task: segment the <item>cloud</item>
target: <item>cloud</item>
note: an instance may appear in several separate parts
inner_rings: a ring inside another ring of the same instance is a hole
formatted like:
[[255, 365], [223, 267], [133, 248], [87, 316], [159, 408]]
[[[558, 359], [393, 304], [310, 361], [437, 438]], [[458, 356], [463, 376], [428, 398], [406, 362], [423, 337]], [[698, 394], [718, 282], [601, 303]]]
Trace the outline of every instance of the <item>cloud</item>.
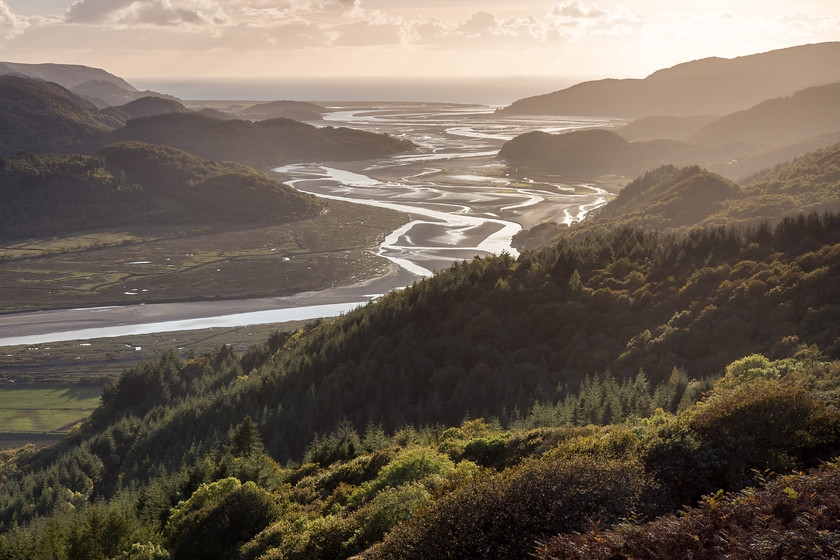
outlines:
[[134, 0], [76, 0], [67, 10], [65, 15], [66, 21], [74, 23], [98, 23], [106, 20], [112, 14], [130, 6], [136, 1]]
[[401, 25], [393, 23], [372, 23], [364, 20], [335, 26], [328, 31], [333, 38], [331, 44], [337, 46], [362, 46], [385, 45], [395, 45], [401, 43]]
[[548, 35], [569, 36], [561, 30], [567, 31], [576, 29], [580, 32], [596, 35], [606, 35], [629, 34], [639, 29], [644, 23], [644, 18], [631, 12], [628, 8], [619, 5], [611, 9], [603, 9], [596, 5], [585, 5], [578, 0], [566, 0], [562, 2], [554, 3], [545, 18], [545, 27]]
[[549, 18], [554, 20], [565, 19], [572, 21], [582, 19], [602, 19], [608, 16], [609, 12], [596, 6], [587, 7], [577, 0], [566, 1], [566, 2], [553, 4], [548, 14]]
[[[65, 14], [65, 21], [70, 23], [89, 24], [111, 23], [120, 26], [160, 26], [197, 25], [219, 21], [224, 21], [224, 17], [209, 18], [199, 11], [194, 9], [173, 6], [170, 0], [76, 0], [68, 9]], [[200, 2], [199, 4], [211, 6], [216, 3]]]
[[840, 15], [835, 14], [830, 16], [820, 16], [808, 13], [798, 13], [784, 16], [777, 19], [776, 23], [791, 34], [796, 35], [807, 36], [817, 30], [827, 30], [831, 31], [840, 29]]
[[0, 0], [0, 38], [8, 39], [20, 35], [29, 26], [28, 19], [15, 15], [4, 1]]
[[634, 33], [643, 25], [644, 20], [621, 5], [611, 9], [602, 9], [595, 5], [586, 5], [578, 0], [568, 0], [553, 4], [543, 18], [527, 17], [501, 19], [489, 12], [477, 12], [465, 20], [452, 24], [447, 24], [434, 19], [413, 23], [405, 35], [418, 44], [448, 46], [459, 44], [463, 46], [489, 44], [499, 44], [529, 46], [537, 46], [550, 42], [568, 43], [579, 40], [586, 35], [613, 35]]

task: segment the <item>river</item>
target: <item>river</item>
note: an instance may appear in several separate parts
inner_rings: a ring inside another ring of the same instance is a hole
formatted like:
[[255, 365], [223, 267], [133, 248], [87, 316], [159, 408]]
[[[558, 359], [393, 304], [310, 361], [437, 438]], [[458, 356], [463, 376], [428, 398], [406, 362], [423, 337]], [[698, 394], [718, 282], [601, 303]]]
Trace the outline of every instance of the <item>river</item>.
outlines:
[[0, 346], [251, 324], [260, 324], [336, 316], [383, 294], [450, 266], [454, 261], [503, 252], [518, 255], [510, 241], [517, 232], [548, 220], [567, 223], [582, 220], [588, 212], [607, 202], [611, 194], [596, 185], [557, 183], [538, 178], [509, 175], [507, 167], [495, 157], [503, 142], [532, 129], [556, 132], [612, 125], [609, 120], [590, 118], [544, 117], [500, 118], [488, 106], [404, 103], [383, 103], [332, 107], [323, 124], [382, 132], [413, 141], [419, 148], [409, 153], [363, 162], [289, 164], [275, 169], [289, 185], [320, 197], [393, 209], [410, 215], [410, 222], [388, 235], [377, 252], [400, 268], [398, 272], [364, 285], [334, 289], [294, 297], [220, 302], [195, 302], [36, 312], [0, 316]]

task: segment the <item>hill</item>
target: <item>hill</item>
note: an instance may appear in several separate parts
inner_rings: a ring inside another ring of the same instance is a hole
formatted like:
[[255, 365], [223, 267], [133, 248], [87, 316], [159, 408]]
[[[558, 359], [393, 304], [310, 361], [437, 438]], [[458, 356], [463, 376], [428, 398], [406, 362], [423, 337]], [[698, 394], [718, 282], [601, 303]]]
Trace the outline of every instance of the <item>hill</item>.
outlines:
[[93, 103], [99, 108], [115, 105], [120, 105], [142, 97], [152, 96], [176, 99], [171, 96], [151, 91], [145, 91], [141, 92], [123, 79], [104, 70], [80, 65], [47, 63], [43, 64], [29, 64], [6, 62], [0, 62], [0, 75], [14, 75], [33, 78], [58, 84]]
[[[488, 549], [503, 557], [524, 557], [549, 536], [586, 530], [593, 517], [608, 526], [626, 518], [675, 512], [710, 492], [740, 490], [767, 468], [781, 473], [812, 467], [838, 453], [840, 365], [826, 361], [840, 355], [840, 329], [835, 320], [839, 286], [832, 273], [840, 266], [840, 214], [790, 218], [776, 228], [696, 230], [681, 238], [628, 229], [561, 243], [537, 253], [474, 259], [328, 323], [317, 322], [296, 333], [279, 333], [240, 356], [226, 346], [204, 356], [181, 359], [174, 352], [125, 372], [103, 395], [102, 405], [78, 432], [55, 448], [4, 455], [0, 493], [0, 555], [30, 557], [33, 550], [69, 552], [81, 548], [91, 557], [260, 558], [346, 558], [363, 551], [370, 558], [486, 558]], [[806, 487], [786, 481], [797, 495]]]
[[376, 134], [344, 128], [320, 128], [288, 119], [273, 119], [255, 122], [236, 120], [224, 121], [196, 113], [183, 113], [152, 116], [129, 121], [126, 126], [113, 132], [111, 137], [114, 141], [131, 140], [173, 146], [208, 159], [237, 161], [258, 167], [266, 167], [296, 161], [363, 159], [391, 154], [411, 149], [414, 144], [382, 134]]
[[759, 145], [741, 143], [722, 146], [704, 146], [673, 140], [654, 140], [630, 142], [614, 131], [600, 129], [590, 129], [557, 134], [551, 134], [538, 131], [523, 134], [505, 143], [499, 151], [499, 157], [504, 160], [520, 174], [524, 172], [522, 168], [533, 168], [540, 172], [546, 172], [575, 177], [583, 176], [588, 178], [605, 174], [633, 175], [662, 164], [714, 163], [736, 159], [756, 151]]
[[175, 149], [135, 143], [124, 143], [105, 147], [94, 156], [74, 155], [26, 155], [0, 159], [0, 193], [5, 201], [0, 211], [0, 238], [18, 238], [35, 237], [130, 224], [225, 222], [283, 222], [317, 214], [324, 206], [311, 196], [292, 189], [254, 170], [238, 164], [209, 162]]
[[125, 124], [128, 120], [161, 114], [174, 113], [185, 113], [190, 111], [183, 104], [175, 100], [156, 97], [143, 97], [129, 102], [123, 105], [109, 107], [103, 110], [102, 113], [111, 116]]
[[504, 114], [589, 115], [593, 116], [634, 118], [657, 115], [685, 116], [714, 114], [721, 115], [745, 109], [767, 99], [789, 95], [800, 89], [840, 81], [840, 42], [805, 45], [730, 59], [710, 58], [688, 62], [655, 72], [643, 79], [612, 79], [584, 82], [556, 92], [519, 100], [500, 111]]
[[143, 186], [144, 191], [154, 196], [174, 199], [188, 212], [201, 218], [224, 222], [271, 221], [285, 221], [315, 215], [325, 208], [314, 196], [293, 189], [255, 170], [238, 163], [207, 161], [175, 148], [132, 142], [122, 142], [102, 148], [97, 154], [104, 159], [106, 167], [117, 173], [124, 173], [130, 181]]
[[195, 112], [206, 116], [222, 120], [237, 120], [237, 117], [231, 113], [208, 107], [205, 107]]
[[824, 134], [840, 132], [840, 82], [829, 85], [815, 87], [796, 92], [793, 96], [765, 101], [751, 108], [728, 115], [708, 124], [687, 138], [689, 142], [710, 145], [737, 142], [763, 143], [779, 145], [791, 144]]
[[686, 229], [690, 227], [714, 227], [730, 225], [755, 226], [763, 222], [774, 224], [792, 213], [834, 211], [840, 209], [840, 196], [837, 189], [840, 178], [840, 143], [830, 148], [805, 155], [789, 163], [745, 178], [737, 185], [720, 176], [695, 166], [680, 168], [670, 165], [651, 170], [628, 184], [617, 197], [595, 212], [582, 223], [569, 228], [564, 225], [546, 223], [519, 234], [514, 240], [519, 247], [533, 248], [554, 242], [561, 236], [578, 236], [620, 227], [641, 227], [663, 231]]
[[259, 167], [266, 167], [292, 161], [325, 161], [363, 159], [377, 157], [411, 149], [414, 144], [385, 135], [334, 127], [318, 128], [288, 119], [273, 119], [254, 123], [240, 120], [223, 120], [207, 115], [189, 111], [178, 101], [145, 96], [122, 106], [97, 110], [93, 104], [57, 84], [16, 76], [0, 76], [0, 155], [9, 155], [24, 151], [36, 153], [91, 153], [102, 146], [124, 140], [136, 140], [148, 143], [174, 146], [208, 159], [221, 160], [235, 160]]
[[591, 222], [600, 225], [615, 218], [624, 226], [638, 227], [645, 226], [652, 229], [663, 230], [696, 225], [730, 203], [742, 198], [742, 192], [738, 186], [715, 174], [693, 167], [679, 169], [671, 166], [657, 169], [630, 183], [611, 201], [597, 213], [597, 218]]
[[241, 111], [242, 117], [249, 120], [261, 120], [277, 118], [288, 118], [303, 121], [315, 121], [322, 120], [321, 115], [329, 111], [323, 107], [313, 103], [283, 100], [266, 103], [253, 105]]
[[700, 129], [719, 118], [718, 116], [705, 116], [676, 117], [668, 116], [652, 116], [639, 118], [622, 127], [615, 130], [620, 136], [630, 141], [639, 141], [659, 139], [684, 140]]
[[68, 89], [92, 82], [103, 82], [111, 84], [120, 90], [130, 92], [138, 91], [123, 79], [104, 70], [80, 65], [47, 63], [43, 64], [30, 64], [7, 62], [0, 62], [0, 75], [11, 74], [33, 78], [56, 83]]
[[643, 117], [613, 131], [586, 130], [554, 135], [540, 132], [523, 134], [505, 143], [498, 154], [513, 166], [533, 168], [537, 171], [579, 176], [614, 173], [634, 175], [661, 164], [700, 164], [733, 180], [834, 144], [840, 134], [840, 83], [801, 90], [790, 97], [765, 101], [746, 110], [719, 117]]
[[99, 143], [110, 130], [115, 123], [106, 116], [99, 113], [94, 105], [57, 84], [29, 78], [14, 76], [0, 76], [0, 154], [13, 154], [21, 151], [44, 152], [87, 152]]

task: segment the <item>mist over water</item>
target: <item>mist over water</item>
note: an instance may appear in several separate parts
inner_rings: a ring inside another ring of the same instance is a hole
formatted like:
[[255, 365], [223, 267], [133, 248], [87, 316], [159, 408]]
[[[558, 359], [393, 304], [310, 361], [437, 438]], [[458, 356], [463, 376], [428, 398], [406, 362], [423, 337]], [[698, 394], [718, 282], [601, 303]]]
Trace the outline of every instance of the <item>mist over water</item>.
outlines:
[[173, 95], [186, 100], [222, 100], [265, 101], [283, 99], [307, 101], [418, 101], [506, 105], [520, 98], [557, 91], [586, 79], [582, 77], [561, 76], [505, 77], [303, 77], [269, 78], [132, 78], [127, 81], [142, 91], [147, 89]]

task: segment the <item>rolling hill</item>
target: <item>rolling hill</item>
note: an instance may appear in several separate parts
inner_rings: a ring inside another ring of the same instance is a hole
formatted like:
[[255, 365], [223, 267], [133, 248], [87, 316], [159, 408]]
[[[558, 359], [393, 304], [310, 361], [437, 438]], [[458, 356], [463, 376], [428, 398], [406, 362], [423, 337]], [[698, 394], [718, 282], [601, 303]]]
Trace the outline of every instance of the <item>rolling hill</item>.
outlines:
[[605, 174], [634, 175], [663, 164], [688, 164], [696, 162], [706, 164], [732, 160], [757, 151], [762, 145], [740, 143], [721, 146], [703, 146], [675, 140], [653, 140], [630, 142], [614, 131], [599, 129], [590, 129], [558, 134], [539, 132], [525, 133], [505, 143], [499, 153], [499, 157], [520, 173], [532, 168], [540, 172], [558, 173], [564, 176], [590, 178]]
[[0, 154], [11, 154], [23, 151], [40, 152], [88, 152], [100, 142], [117, 123], [112, 119], [100, 113], [92, 103], [56, 84], [35, 79], [15, 76], [0, 76]]
[[297, 161], [363, 159], [391, 154], [411, 149], [414, 144], [385, 135], [365, 132], [344, 128], [319, 128], [289, 119], [273, 119], [255, 122], [236, 120], [224, 121], [195, 113], [159, 115], [132, 120], [111, 135], [112, 141], [131, 140], [173, 146], [208, 159], [237, 161], [258, 167], [264, 167]]
[[840, 83], [799, 90], [792, 96], [764, 101], [748, 109], [720, 117], [643, 117], [613, 131], [592, 130], [553, 135], [540, 132], [527, 133], [504, 144], [499, 155], [515, 167], [532, 167], [540, 171], [572, 175], [614, 173], [634, 175], [661, 164], [701, 164], [729, 178], [738, 178], [835, 144], [840, 130]]
[[635, 118], [658, 115], [681, 116], [706, 115], [723, 115], [748, 108], [767, 99], [790, 95], [800, 89], [840, 81], [840, 42], [830, 42], [800, 46], [730, 59], [710, 58], [688, 62], [655, 72], [643, 79], [612, 79], [584, 82], [556, 92], [522, 99], [501, 110], [502, 114], [588, 115], [593, 116]]
[[259, 167], [266, 167], [292, 161], [363, 159], [377, 157], [411, 149], [414, 144], [385, 135], [334, 127], [319, 128], [288, 119], [274, 119], [256, 122], [237, 120], [224, 120], [188, 110], [177, 100], [145, 96], [121, 106], [98, 110], [93, 104], [57, 84], [16, 76], [0, 76], [0, 155], [10, 155], [20, 152], [45, 153], [92, 153], [103, 146], [124, 140], [133, 140], [176, 147], [208, 159], [237, 161]]
[[175, 99], [171, 96], [151, 91], [139, 91], [123, 79], [104, 70], [80, 65], [47, 63], [43, 64], [28, 64], [8, 62], [0, 62], [0, 75], [14, 75], [33, 78], [58, 84], [93, 103], [99, 108], [115, 105], [121, 105], [141, 97], [154, 96]]
[[102, 110], [102, 113], [111, 116], [115, 119], [121, 121], [123, 124], [132, 119], [170, 113], [182, 113], [191, 112], [181, 103], [173, 99], [166, 99], [158, 97], [143, 97], [129, 102], [123, 105], [109, 107]]
[[241, 111], [241, 116], [246, 119], [251, 120], [263, 120], [277, 118], [288, 118], [301, 121], [317, 121], [322, 120], [321, 115], [329, 111], [322, 106], [312, 103], [296, 101], [282, 100], [253, 105]]
[[15, 239], [134, 224], [167, 223], [278, 223], [315, 215], [325, 208], [314, 197], [291, 188], [241, 164], [209, 162], [176, 149], [137, 143], [122, 143], [104, 147], [93, 156], [77, 155], [26, 155], [0, 159], [0, 190], [4, 203], [0, 211], [0, 238]]
[[687, 138], [689, 142], [707, 145], [716, 145], [735, 142], [764, 143], [778, 145], [791, 144], [821, 135], [840, 131], [840, 82], [802, 90], [789, 97], [768, 100], [748, 109], [725, 116], [708, 124]]

